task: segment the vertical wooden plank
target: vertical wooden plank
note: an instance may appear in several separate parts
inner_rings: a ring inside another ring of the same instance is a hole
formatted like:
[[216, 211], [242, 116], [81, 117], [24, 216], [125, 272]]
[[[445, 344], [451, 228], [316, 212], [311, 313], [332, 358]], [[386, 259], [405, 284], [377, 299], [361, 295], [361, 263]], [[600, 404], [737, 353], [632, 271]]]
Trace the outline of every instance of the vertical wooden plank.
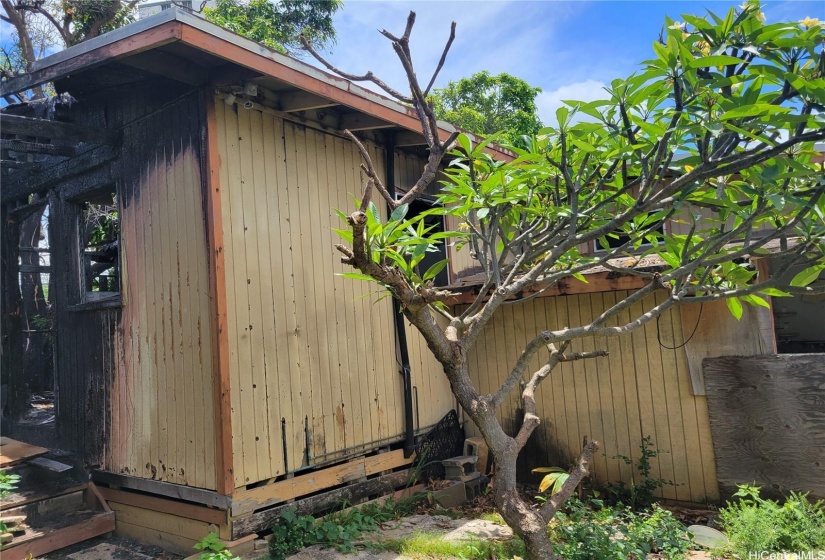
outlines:
[[[612, 355], [605, 358], [597, 358], [588, 360], [590, 379], [595, 380], [599, 405], [603, 444], [598, 454], [604, 478], [603, 480], [616, 480], [619, 476], [616, 460], [610, 458], [616, 455], [618, 446], [616, 425], [617, 421], [612, 398], [612, 386], [611, 367]], [[591, 312], [589, 322], [604, 312], [606, 308], [602, 293], [590, 293]], [[593, 341], [595, 350], [610, 350], [608, 337], [594, 337]]]
[[266, 305], [271, 299], [272, 292], [269, 262], [272, 258], [267, 210], [267, 185], [264, 161], [263, 114], [259, 111], [246, 111], [249, 116], [249, 152], [252, 160], [250, 180], [246, 185], [249, 197], [244, 199], [245, 204], [252, 203], [253, 207], [248, 211], [255, 225], [246, 233], [257, 240], [257, 253], [254, 257], [255, 265], [248, 270], [248, 286], [250, 291], [251, 323], [250, 341], [253, 352], [253, 392], [255, 396], [255, 440], [258, 457], [258, 478], [273, 477], [277, 469], [272, 466], [278, 455], [273, 457], [270, 442], [273, 438], [280, 439], [280, 425], [276, 430], [271, 421], [274, 399], [270, 399], [268, 377], [272, 353], [275, 347], [266, 345], [274, 327], [274, 317], [267, 316]]
[[308, 280], [302, 264], [304, 250], [302, 240], [303, 233], [300, 221], [302, 209], [300, 194], [301, 184], [306, 166], [306, 156], [303, 142], [297, 131], [297, 126], [291, 123], [283, 122], [286, 163], [287, 194], [289, 198], [290, 220], [292, 226], [290, 232], [290, 253], [295, 281], [294, 286], [294, 309], [296, 325], [293, 335], [297, 344], [297, 359], [296, 368], [293, 372], [293, 404], [296, 400], [301, 403], [300, 416], [293, 418], [293, 425], [290, 431], [292, 446], [289, 456], [294, 457], [295, 465], [303, 465], [308, 451], [306, 447], [306, 423], [312, 418], [311, 373], [313, 365], [310, 361], [310, 355], [306, 337], [307, 329], [306, 289]]
[[[638, 450], [643, 437], [650, 436], [656, 445], [660, 445], [658, 439], [656, 419], [653, 405], [652, 384], [649, 372], [650, 368], [647, 350], [647, 340], [644, 328], [631, 331], [634, 355], [634, 365], [642, 430], [638, 441], [634, 443], [634, 448]], [[641, 302], [637, 302], [629, 307], [629, 320], [634, 320], [646, 311]], [[651, 458], [652, 474], [656, 479], [661, 476], [660, 457]]]
[[[654, 443], [656, 448], [667, 452], [659, 455], [660, 477], [666, 480], [672, 481], [674, 477], [674, 458], [671, 449], [671, 434], [670, 430], [671, 412], [670, 408], [674, 403], [669, 400], [665, 386], [663, 366], [662, 349], [657, 336], [658, 325], [657, 321], [652, 321], [643, 326], [648, 356], [650, 384], [656, 431]], [[667, 485], [660, 490], [662, 496], [669, 499], [676, 499], [676, 493], [673, 486]], [[651, 295], [644, 299], [643, 307], [645, 311], [653, 308], [657, 302], [656, 295]]]
[[[237, 317], [234, 309], [237, 303], [235, 273], [236, 266], [234, 256], [235, 246], [232, 234], [232, 206], [229, 192], [236, 187], [236, 176], [229, 173], [231, 151], [235, 149], [231, 141], [231, 136], [236, 134], [232, 109], [222, 102], [212, 99], [212, 105], [215, 109], [218, 134], [217, 149], [210, 147], [210, 161], [217, 161], [219, 169], [218, 176], [218, 186], [210, 188], [210, 196], [220, 196], [221, 221], [213, 223], [212, 228], [222, 228], [213, 232], [215, 244], [219, 240], [223, 240], [222, 250], [217, 244], [209, 253], [215, 260], [209, 271], [214, 270], [222, 253], [224, 261], [224, 275], [226, 302], [225, 325], [221, 328], [219, 315], [218, 322], [213, 328], [219, 336], [225, 337], [226, 342], [218, 352], [225, 348], [226, 352], [225, 357], [219, 357], [221, 363], [226, 362], [226, 370], [222, 366], [218, 374], [225, 377], [225, 389], [232, 389], [222, 392], [221, 396], [228, 395], [230, 404], [231, 432], [231, 461], [228, 466], [232, 473], [231, 494], [236, 486], [240, 486], [245, 478], [241, 437], [239, 433], [242, 427], [241, 418], [240, 391], [234, 388], [239, 384], [237, 330]], [[219, 277], [216, 273], [210, 280], [219, 290]], [[215, 167], [210, 163], [210, 182], [215, 180]], [[214, 380], [216, 391], [221, 380], [216, 376]], [[220, 337], [215, 341], [220, 343]], [[224, 441], [225, 434], [220, 439]], [[223, 456], [227, 456], [225, 449]]]
[[[683, 409], [688, 407], [693, 408], [692, 396], [681, 391], [678, 367], [676, 361], [676, 353], [681, 349], [670, 349], [678, 346], [683, 342], [674, 336], [672, 319], [673, 308], [661, 316], [657, 326], [663, 346], [661, 350], [665, 389], [665, 393], [667, 397], [670, 434], [670, 452], [673, 464], [674, 480], [678, 485], [674, 488], [677, 499], [688, 501], [692, 495], [690, 475], [688, 464], [688, 442], [683, 417]], [[666, 296], [662, 294], [657, 294], [657, 303], [661, 303]]]
[[[615, 450], [604, 450], [609, 460], [609, 470], [614, 478], [611, 480], [630, 482], [631, 467], [624, 462], [616, 458], [611, 458], [616, 455], [631, 456], [631, 447], [629, 430], [630, 414], [627, 408], [636, 405], [635, 400], [630, 401], [625, 392], [625, 375], [629, 377], [633, 375], [632, 370], [625, 374], [624, 367], [625, 357], [619, 337], [607, 337], [607, 349], [609, 353], [608, 364], [610, 375], [609, 389], [612, 396], [612, 406], [616, 436]], [[602, 310], [608, 310], [618, 302], [616, 292], [605, 292], [601, 294], [603, 303]], [[611, 326], [618, 326], [619, 320], [615, 318], [607, 323]]]
[[268, 295], [269, 301], [261, 301], [265, 316], [269, 315], [265, 328], [266, 383], [269, 406], [269, 453], [274, 469], [272, 476], [285, 473], [288, 469], [284, 455], [282, 430], [285, 422], [292, 419], [292, 404], [290, 387], [290, 345], [286, 318], [289, 314], [286, 292], [288, 282], [287, 271], [292, 269], [284, 262], [285, 224], [281, 213], [280, 198], [281, 183], [280, 176], [283, 172], [283, 163], [278, 156], [277, 144], [283, 145], [282, 128], [277, 125], [279, 121], [271, 115], [262, 114], [262, 163], [264, 167], [265, 183], [262, 188], [264, 216], [263, 220], [268, 224], [269, 249], [268, 270], [263, 271], [269, 291]]
[[[591, 424], [590, 413], [587, 390], [587, 385], [585, 365], [582, 361], [572, 362], [573, 376], [573, 384], [575, 395], [577, 426], [577, 431], [574, 450], [576, 451], [575, 456], [582, 447], [584, 437], [593, 440], [594, 428]], [[569, 319], [572, 327], [577, 327], [582, 325], [581, 297], [577, 295], [567, 296]], [[581, 341], [574, 341], [568, 351], [581, 351], [583, 347]]]

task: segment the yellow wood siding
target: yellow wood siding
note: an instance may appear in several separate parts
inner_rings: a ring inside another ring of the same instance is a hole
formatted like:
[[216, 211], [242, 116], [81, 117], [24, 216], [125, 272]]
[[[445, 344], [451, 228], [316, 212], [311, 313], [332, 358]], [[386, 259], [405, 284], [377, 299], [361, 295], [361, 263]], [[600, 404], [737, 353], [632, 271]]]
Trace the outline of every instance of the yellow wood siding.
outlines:
[[[537, 466], [567, 466], [578, 455], [585, 437], [599, 441], [602, 447], [595, 458], [593, 472], [598, 482], [630, 480], [631, 469], [615, 455], [624, 455], [638, 461], [640, 443], [644, 436], [651, 436], [657, 448], [666, 452], [653, 459], [653, 477], [674, 481], [678, 486], [665, 486], [660, 493], [666, 498], [696, 502], [719, 499], [706, 396], [693, 396], [687, 358], [683, 349], [668, 350], [685, 342], [678, 308], [663, 315], [661, 319], [622, 337], [591, 337], [575, 342], [570, 351], [608, 350], [611, 356], [563, 364], [542, 383], [537, 393], [538, 413], [543, 422], [530, 441], [522, 472]], [[521, 304], [504, 306], [486, 328], [469, 357], [471, 374], [479, 390], [485, 393], [494, 392], [503, 381], [526, 343], [542, 330], [585, 324], [628, 295], [626, 291], [618, 291], [535, 299]], [[518, 405], [517, 390], [501, 406], [500, 415], [509, 434], [515, 432]], [[626, 323], [653, 305], [652, 297], [618, 315], [613, 324]], [[537, 357], [530, 372], [541, 366]]]
[[[343, 265], [334, 244], [341, 242], [333, 229], [345, 227], [334, 210], [350, 211], [363, 186], [358, 150], [346, 139], [289, 122], [267, 112], [248, 110], [218, 100], [216, 104], [225, 250], [235, 486], [240, 487], [361, 450], [367, 450], [400, 438], [404, 432], [402, 378], [397, 357], [392, 305], [376, 285], [336, 276], [353, 270]], [[412, 367], [420, 397], [422, 425], [450, 409], [442, 388], [430, 389], [430, 377], [424, 374], [425, 357]], [[368, 142], [376, 166], [383, 175], [384, 151]], [[376, 204], [385, 216], [385, 204]]]
[[[121, 224], [124, 303], [121, 326], [115, 332], [116, 375], [113, 386], [111, 407], [112, 435], [104, 467], [113, 472], [210, 489], [215, 489], [215, 438], [213, 417], [211, 323], [206, 246], [197, 127], [192, 127], [199, 106], [196, 95], [128, 128], [127, 134], [140, 139], [146, 162], [130, 184], [122, 185]], [[156, 137], [156, 130], [166, 130]]]

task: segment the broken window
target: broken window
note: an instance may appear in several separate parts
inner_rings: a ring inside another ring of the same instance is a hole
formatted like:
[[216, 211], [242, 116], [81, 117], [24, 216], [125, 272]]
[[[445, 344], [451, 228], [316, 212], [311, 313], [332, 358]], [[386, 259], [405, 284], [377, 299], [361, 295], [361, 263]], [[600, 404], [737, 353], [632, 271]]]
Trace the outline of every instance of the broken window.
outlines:
[[81, 274], [82, 286], [86, 301], [92, 301], [110, 297], [120, 293], [120, 222], [115, 191], [110, 191], [81, 202], [79, 231], [80, 237]]

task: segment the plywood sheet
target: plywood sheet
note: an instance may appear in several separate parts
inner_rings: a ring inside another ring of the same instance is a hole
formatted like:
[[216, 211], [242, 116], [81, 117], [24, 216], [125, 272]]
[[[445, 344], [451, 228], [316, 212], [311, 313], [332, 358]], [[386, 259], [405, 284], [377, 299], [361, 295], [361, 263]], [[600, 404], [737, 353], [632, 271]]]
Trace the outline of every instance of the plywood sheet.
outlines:
[[807, 492], [818, 498], [825, 498], [825, 354], [788, 354], [771, 356], [709, 358], [703, 362], [719, 484], [723, 494], [734, 493], [738, 483], [757, 483], [768, 493], [781, 494], [791, 490]]
[[30, 458], [42, 455], [49, 451], [45, 448], [32, 445], [6, 437], [0, 437], [0, 467], [12, 466]]

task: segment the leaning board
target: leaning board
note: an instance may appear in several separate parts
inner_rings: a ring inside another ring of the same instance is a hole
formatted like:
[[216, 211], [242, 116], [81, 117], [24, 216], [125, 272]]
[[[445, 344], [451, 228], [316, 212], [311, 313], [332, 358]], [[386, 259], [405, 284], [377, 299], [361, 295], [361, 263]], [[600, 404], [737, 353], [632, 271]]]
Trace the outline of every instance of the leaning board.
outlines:
[[12, 466], [30, 458], [42, 455], [49, 451], [45, 448], [32, 445], [5, 437], [0, 437], [0, 467]]
[[812, 497], [825, 498], [825, 354], [785, 354], [768, 356], [706, 358], [703, 363], [710, 419], [720, 492], [723, 496], [735, 493], [737, 483], [755, 483], [763, 488], [765, 495], [780, 495], [792, 490], [810, 492]]

